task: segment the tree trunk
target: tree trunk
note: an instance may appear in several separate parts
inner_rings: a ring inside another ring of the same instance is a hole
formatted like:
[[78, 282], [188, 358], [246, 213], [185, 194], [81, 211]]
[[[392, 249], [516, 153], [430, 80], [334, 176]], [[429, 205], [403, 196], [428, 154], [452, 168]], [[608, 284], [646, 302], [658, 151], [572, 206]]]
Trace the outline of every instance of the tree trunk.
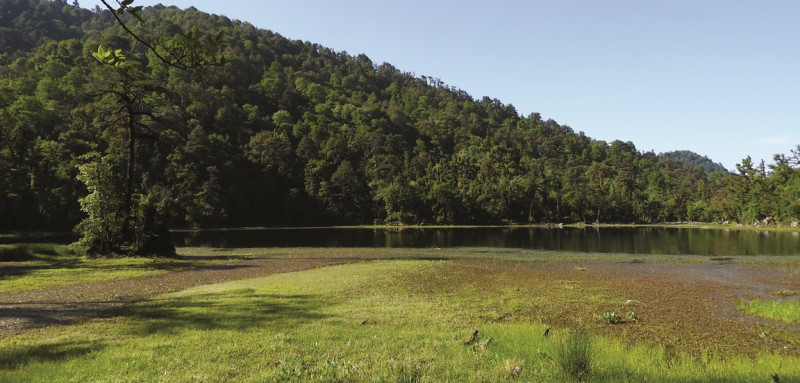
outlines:
[[134, 175], [135, 165], [135, 148], [136, 144], [135, 123], [135, 116], [132, 107], [132, 101], [126, 97], [124, 99], [128, 113], [127, 124], [128, 135], [127, 146], [127, 165], [125, 185], [125, 193], [123, 203], [125, 217], [123, 224], [123, 241], [130, 244], [134, 244], [135, 231], [132, 225], [134, 219], [133, 204]]

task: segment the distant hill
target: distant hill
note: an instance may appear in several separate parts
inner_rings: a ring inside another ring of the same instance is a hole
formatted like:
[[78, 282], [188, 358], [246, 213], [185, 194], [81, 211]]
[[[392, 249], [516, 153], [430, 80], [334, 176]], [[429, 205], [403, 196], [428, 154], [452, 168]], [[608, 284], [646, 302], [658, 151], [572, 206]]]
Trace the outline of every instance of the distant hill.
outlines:
[[718, 172], [725, 173], [729, 171], [720, 163], [716, 163], [707, 157], [688, 150], [680, 150], [660, 154], [660, 157], [664, 157], [668, 156], [672, 159], [681, 163], [694, 166], [700, 166], [707, 175]]

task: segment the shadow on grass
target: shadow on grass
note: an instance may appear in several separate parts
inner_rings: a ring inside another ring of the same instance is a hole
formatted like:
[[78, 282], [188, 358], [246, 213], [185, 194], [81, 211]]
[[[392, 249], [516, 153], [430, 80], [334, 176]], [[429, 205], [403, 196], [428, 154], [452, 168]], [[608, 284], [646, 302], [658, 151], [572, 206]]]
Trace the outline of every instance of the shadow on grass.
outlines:
[[138, 264], [134, 263], [124, 265], [95, 262], [84, 260], [83, 255], [62, 245], [52, 244], [12, 244], [10, 245], [0, 245], [0, 279], [11, 277], [21, 277], [39, 270], [66, 269], [74, 269], [78, 268], [99, 271], [124, 269], [129, 270], [155, 270], [172, 271], [186, 268], [192, 266], [191, 261], [161, 258], [154, 258], [152, 262], [144, 261]]
[[71, 253], [63, 246], [51, 244], [11, 244], [7, 245], [0, 245], [0, 279], [11, 277], [23, 276], [36, 270], [75, 267], [80, 261], [80, 255]]
[[0, 348], [0, 370], [13, 370], [21, 366], [37, 362], [54, 362], [79, 357], [89, 353], [103, 349], [105, 346], [97, 344], [87, 344], [84, 342], [58, 342], [31, 346], [15, 346]]
[[[144, 337], [152, 335], [173, 335], [186, 330], [225, 330], [246, 331], [258, 328], [274, 331], [288, 331], [309, 322], [329, 317], [321, 311], [333, 304], [319, 295], [300, 295], [260, 294], [251, 289], [241, 289], [224, 292], [153, 300], [134, 306], [98, 309], [92, 309], [92, 317], [125, 316], [127, 325], [119, 330], [122, 334]], [[51, 361], [58, 362], [80, 357], [91, 352], [108, 347], [107, 343], [62, 342], [0, 348], [0, 370], [11, 370], [38, 361]], [[74, 323], [75, 318], [44, 318], [47, 308], [42, 308], [42, 321], [51, 325]], [[76, 317], [82, 317], [82, 313], [76, 312]], [[116, 302], [94, 302], [112, 304]], [[3, 314], [10, 310], [3, 308]]]
[[42, 328], [52, 326], [69, 325], [82, 322], [91, 319], [115, 317], [124, 314], [126, 305], [134, 302], [121, 298], [116, 300], [90, 301], [67, 303], [56, 301], [38, 301], [34, 303], [0, 302], [0, 323], [9, 323], [9, 327], [0, 327], [0, 333], [8, 330], [12, 334], [19, 331], [34, 328]]
[[50, 259], [63, 255], [59, 250], [59, 246], [51, 244], [9, 244], [5, 245], [0, 245], [0, 262], [20, 262], [43, 259]]
[[251, 289], [240, 289], [230, 291], [148, 301], [139, 306], [130, 309], [129, 315], [133, 321], [128, 331], [132, 335], [144, 336], [157, 333], [168, 334], [187, 329], [208, 330], [221, 329], [242, 331], [254, 328], [268, 328], [274, 331], [287, 330], [311, 321], [328, 317], [320, 311], [333, 304], [328, 300], [323, 300], [322, 295], [286, 295], [257, 293]]

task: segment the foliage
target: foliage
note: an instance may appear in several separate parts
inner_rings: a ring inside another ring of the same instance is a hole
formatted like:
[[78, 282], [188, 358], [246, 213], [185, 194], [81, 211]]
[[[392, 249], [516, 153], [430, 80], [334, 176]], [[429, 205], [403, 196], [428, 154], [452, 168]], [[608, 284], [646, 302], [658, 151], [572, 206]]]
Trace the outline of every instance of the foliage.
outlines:
[[[161, 215], [156, 226], [177, 227], [385, 223], [396, 224], [481, 224], [506, 223], [717, 221], [788, 223], [800, 220], [800, 151], [775, 156], [775, 164], [757, 164], [746, 157], [734, 172], [707, 175], [699, 168], [668, 156], [638, 151], [632, 142], [596, 140], [536, 113], [522, 115], [512, 106], [488, 97], [477, 99], [437, 78], [400, 71], [388, 63], [374, 63], [364, 54], [354, 56], [309, 42], [298, 41], [221, 16], [163, 6], [91, 12], [58, 2], [21, 0], [0, 3], [0, 24], [13, 26], [0, 57], [0, 230], [38, 230], [69, 229], [93, 213], [78, 229], [93, 233], [92, 246], [105, 250], [136, 245], [136, 239], [151, 236], [131, 229], [147, 218], [135, 216], [146, 210]], [[87, 196], [100, 189], [102, 176], [122, 183], [110, 194]], [[94, 176], [93, 192], [80, 179], [91, 179], [84, 165], [115, 173]], [[125, 243], [103, 243], [98, 239], [127, 229]], [[84, 159], [88, 153], [99, 153], [107, 165], [88, 165]], [[147, 50], [119, 26], [121, 22], [142, 41], [156, 42]], [[104, 199], [108, 206], [122, 210], [110, 212], [88, 206]], [[219, 53], [204, 60], [202, 47], [219, 48]], [[97, 227], [101, 217], [112, 219], [108, 228]], [[206, 68], [201, 71], [180, 69], [196, 65]], [[186, 56], [193, 46], [202, 56]]]
[[145, 194], [141, 195], [137, 202], [136, 223], [136, 242], [139, 253], [146, 255], [150, 254], [159, 255], [175, 255], [175, 249], [169, 239], [168, 222], [174, 203], [171, 197], [171, 190], [161, 185], [150, 188]]
[[125, 61], [125, 56], [122, 52], [122, 49], [118, 49], [114, 50], [107, 49], [101, 45], [98, 48], [97, 52], [93, 52], [92, 55], [98, 62], [105, 65], [116, 66], [120, 66], [124, 65]]
[[123, 203], [119, 189], [122, 184], [119, 167], [115, 165], [110, 157], [101, 157], [95, 153], [93, 160], [79, 167], [78, 179], [85, 183], [89, 193], [80, 199], [81, 210], [87, 214], [87, 218], [80, 222], [76, 229], [82, 236], [80, 243], [88, 249], [87, 254], [110, 254], [120, 252], [124, 244], [123, 239], [124, 222], [126, 218]]
[[608, 324], [616, 325], [617, 324], [621, 324], [633, 322], [639, 322], [640, 318], [635, 312], [629, 311], [623, 316], [613, 311], [607, 311], [597, 316], [599, 320]]
[[700, 166], [707, 175], [711, 175], [713, 173], [727, 173], [728, 171], [722, 164], [714, 162], [706, 156], [702, 156], [691, 151], [683, 150], [679, 151], [674, 151], [666, 153], [663, 153], [659, 156], [668, 156], [674, 160], [689, 165], [696, 166]]
[[620, 324], [625, 322], [625, 319], [620, 315], [612, 311], [608, 311], [598, 316], [598, 319], [606, 323], [611, 324]]

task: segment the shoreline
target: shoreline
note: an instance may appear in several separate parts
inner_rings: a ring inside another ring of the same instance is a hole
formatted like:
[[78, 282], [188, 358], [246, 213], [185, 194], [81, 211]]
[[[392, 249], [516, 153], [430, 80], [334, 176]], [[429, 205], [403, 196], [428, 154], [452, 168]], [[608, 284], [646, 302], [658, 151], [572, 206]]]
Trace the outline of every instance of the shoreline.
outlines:
[[[394, 225], [390, 224], [360, 225], [303, 226], [253, 226], [231, 227], [197, 228], [175, 228], [168, 231], [173, 232], [235, 231], [280, 230], [313, 230], [340, 229], [345, 230], [354, 229], [391, 230], [418, 229], [473, 229], [496, 228], [532, 228], [551, 229], [572, 228], [577, 229], [630, 228], [674, 228], [720, 230], [748, 230], [770, 232], [800, 232], [800, 227], [793, 227], [781, 225], [751, 225], [736, 223], [725, 224], [721, 223], [697, 222], [666, 222], [651, 224], [621, 223], [584, 223], [577, 223], [496, 224], [474, 225], [450, 225], [434, 224]], [[39, 231], [29, 232], [13, 231], [0, 234], [0, 245], [2, 240], [62, 238], [73, 236], [78, 236], [78, 234], [62, 231]]]

